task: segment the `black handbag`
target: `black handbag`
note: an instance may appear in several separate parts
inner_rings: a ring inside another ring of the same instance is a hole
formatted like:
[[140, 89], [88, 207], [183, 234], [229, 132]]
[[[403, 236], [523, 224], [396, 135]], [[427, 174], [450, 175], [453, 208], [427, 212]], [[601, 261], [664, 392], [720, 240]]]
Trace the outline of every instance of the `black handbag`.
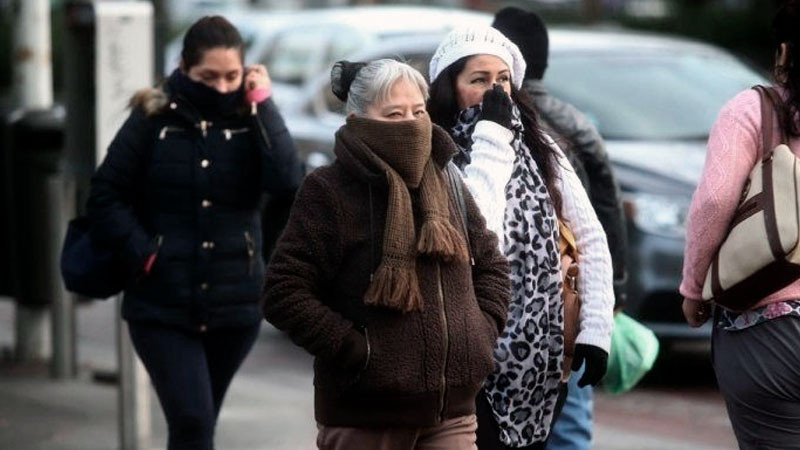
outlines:
[[69, 221], [68, 227], [61, 254], [61, 273], [67, 290], [89, 298], [104, 299], [115, 295], [122, 291], [125, 286], [128, 276], [127, 272], [114, 251], [99, 244], [92, 236], [91, 230], [92, 224], [88, 217], [82, 216]]

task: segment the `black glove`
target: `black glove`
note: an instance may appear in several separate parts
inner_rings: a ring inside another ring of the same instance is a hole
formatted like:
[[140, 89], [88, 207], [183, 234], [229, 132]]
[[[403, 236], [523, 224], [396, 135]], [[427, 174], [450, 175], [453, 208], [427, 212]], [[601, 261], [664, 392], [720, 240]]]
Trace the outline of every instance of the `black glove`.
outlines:
[[498, 85], [494, 85], [492, 89], [485, 91], [482, 102], [482, 110], [480, 119], [492, 121], [506, 128], [510, 129], [512, 120], [512, 100], [505, 92], [502, 87]]
[[583, 375], [578, 382], [578, 387], [583, 387], [587, 385], [597, 385], [604, 376], [606, 372], [608, 359], [608, 353], [598, 347], [586, 344], [576, 344], [574, 354], [572, 365], [572, 370], [575, 371], [579, 370], [585, 360], [586, 367]]

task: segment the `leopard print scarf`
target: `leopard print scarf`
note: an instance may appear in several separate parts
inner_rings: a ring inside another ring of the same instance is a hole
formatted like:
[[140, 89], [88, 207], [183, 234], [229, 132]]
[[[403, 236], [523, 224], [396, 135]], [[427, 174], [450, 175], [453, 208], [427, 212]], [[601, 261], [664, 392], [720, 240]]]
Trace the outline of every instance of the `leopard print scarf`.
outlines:
[[[522, 139], [524, 131], [517, 106], [513, 110], [512, 130], [515, 134], [511, 144], [516, 153], [512, 175], [506, 187], [506, 205], [504, 221], [504, 251], [511, 268], [512, 297], [506, 327], [494, 348], [495, 370], [486, 380], [484, 387], [501, 432], [500, 440], [509, 447], [522, 447], [546, 440], [552, 422], [562, 374], [563, 346], [563, 322], [562, 278], [560, 268], [558, 224], [556, 213], [543, 178], [527, 146]], [[470, 162], [471, 135], [480, 116], [480, 104], [461, 112], [451, 133], [460, 150], [455, 161], [465, 167]]]

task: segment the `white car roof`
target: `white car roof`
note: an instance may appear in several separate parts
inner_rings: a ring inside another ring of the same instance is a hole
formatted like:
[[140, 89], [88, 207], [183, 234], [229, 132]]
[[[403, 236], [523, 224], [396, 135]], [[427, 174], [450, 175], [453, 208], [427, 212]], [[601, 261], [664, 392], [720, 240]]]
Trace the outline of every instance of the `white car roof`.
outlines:
[[363, 6], [328, 8], [301, 10], [288, 10], [266, 11], [252, 10], [226, 16], [236, 25], [252, 28], [258, 27], [262, 20], [265, 27], [276, 26], [282, 28], [286, 26], [329, 25], [349, 26], [362, 32], [377, 35], [388, 35], [400, 33], [405, 35], [417, 32], [440, 32], [458, 25], [472, 23], [489, 25], [492, 16], [486, 13], [457, 9], [434, 7], [396, 5], [398, 6]]

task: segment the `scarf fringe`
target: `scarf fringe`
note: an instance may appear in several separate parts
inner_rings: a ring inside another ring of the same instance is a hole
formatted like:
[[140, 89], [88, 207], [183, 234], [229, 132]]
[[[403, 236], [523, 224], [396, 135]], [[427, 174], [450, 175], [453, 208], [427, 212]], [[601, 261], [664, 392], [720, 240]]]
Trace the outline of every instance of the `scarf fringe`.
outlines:
[[408, 267], [394, 267], [383, 262], [379, 267], [371, 283], [364, 296], [364, 304], [382, 306], [406, 312], [423, 310], [423, 303], [414, 266]]
[[464, 238], [449, 221], [438, 219], [431, 219], [424, 222], [421, 228], [417, 248], [419, 253], [441, 258], [445, 262], [459, 261], [465, 263], [468, 259], [468, 252]]

